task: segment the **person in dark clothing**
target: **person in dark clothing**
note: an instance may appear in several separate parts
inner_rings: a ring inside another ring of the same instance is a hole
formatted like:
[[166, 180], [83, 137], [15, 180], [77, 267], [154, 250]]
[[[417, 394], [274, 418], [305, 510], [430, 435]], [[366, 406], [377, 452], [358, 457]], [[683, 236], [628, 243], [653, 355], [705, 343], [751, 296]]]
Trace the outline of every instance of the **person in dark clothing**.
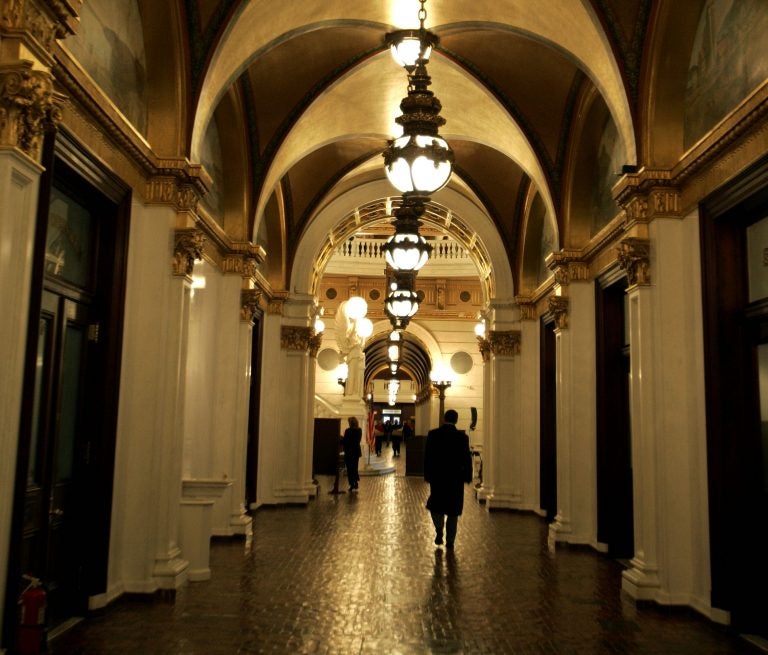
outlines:
[[457, 429], [458, 413], [454, 410], [450, 409], [445, 412], [444, 421], [441, 427], [429, 431], [426, 441], [424, 459], [424, 479], [430, 486], [430, 494], [426, 506], [430, 512], [436, 531], [435, 544], [440, 546], [443, 542], [443, 534], [445, 529], [446, 548], [453, 548], [457, 530], [458, 517], [463, 513], [464, 484], [472, 482], [472, 466], [468, 435]]
[[393, 453], [393, 457], [400, 457], [400, 447], [402, 439], [403, 434], [399, 423], [395, 423], [390, 434], [392, 446]]
[[349, 417], [348, 420], [349, 427], [345, 430], [342, 440], [343, 451], [350, 491], [357, 489], [360, 477], [358, 471], [359, 458], [362, 456], [361, 444], [362, 432], [356, 417]]

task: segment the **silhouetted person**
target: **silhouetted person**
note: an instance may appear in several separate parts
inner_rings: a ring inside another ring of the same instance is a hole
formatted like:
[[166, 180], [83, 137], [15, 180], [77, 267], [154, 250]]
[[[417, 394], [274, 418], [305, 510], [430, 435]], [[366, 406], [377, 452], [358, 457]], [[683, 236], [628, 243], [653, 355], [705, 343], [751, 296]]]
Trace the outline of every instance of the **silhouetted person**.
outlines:
[[464, 431], [460, 431], [455, 427], [459, 416], [455, 410], [450, 409], [445, 412], [443, 424], [439, 428], [429, 431], [426, 441], [424, 460], [424, 478], [430, 485], [430, 494], [426, 506], [430, 512], [436, 530], [435, 545], [443, 544], [443, 533], [445, 528], [446, 547], [452, 548], [456, 537], [458, 517], [463, 512], [464, 484], [472, 482], [472, 465], [468, 437]]
[[400, 448], [403, 434], [399, 423], [394, 423], [391, 433], [391, 441], [393, 452], [394, 457], [400, 457]]
[[361, 444], [362, 432], [356, 417], [349, 417], [348, 420], [349, 427], [346, 429], [342, 438], [342, 445], [344, 453], [344, 457], [350, 491], [357, 489], [360, 477], [358, 471], [359, 458], [362, 456]]

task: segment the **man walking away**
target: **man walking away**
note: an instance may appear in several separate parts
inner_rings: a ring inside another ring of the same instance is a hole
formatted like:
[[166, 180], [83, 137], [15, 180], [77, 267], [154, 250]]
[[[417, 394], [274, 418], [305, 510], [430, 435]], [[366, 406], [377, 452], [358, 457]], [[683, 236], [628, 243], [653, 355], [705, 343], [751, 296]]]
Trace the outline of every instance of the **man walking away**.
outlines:
[[426, 442], [424, 460], [424, 477], [426, 482], [430, 484], [430, 494], [426, 506], [430, 512], [436, 530], [435, 545], [443, 545], [443, 534], [445, 528], [446, 548], [453, 548], [456, 535], [458, 518], [463, 511], [464, 484], [472, 482], [472, 464], [467, 433], [457, 430], [458, 413], [452, 409], [445, 411], [443, 424], [439, 428], [429, 431]]

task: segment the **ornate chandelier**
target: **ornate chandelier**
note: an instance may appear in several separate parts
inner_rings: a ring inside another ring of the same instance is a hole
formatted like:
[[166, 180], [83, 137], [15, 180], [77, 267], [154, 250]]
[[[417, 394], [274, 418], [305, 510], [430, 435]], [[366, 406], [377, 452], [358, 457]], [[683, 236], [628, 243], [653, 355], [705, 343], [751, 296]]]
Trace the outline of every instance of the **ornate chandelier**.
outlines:
[[393, 139], [383, 154], [387, 178], [403, 195], [402, 204], [395, 210], [393, 222], [395, 233], [384, 246], [386, 260], [395, 272], [395, 278], [385, 302], [385, 311], [395, 329], [404, 329], [418, 309], [419, 300], [415, 290], [415, 273], [423, 267], [429, 256], [431, 248], [419, 233], [420, 220], [430, 196], [447, 184], [453, 169], [453, 153], [445, 140], [440, 137], [438, 131], [446, 120], [439, 115], [442, 107], [439, 99], [428, 89], [432, 82], [426, 68], [431, 51], [439, 42], [438, 37], [424, 27], [426, 17], [425, 0], [421, 0], [418, 15], [420, 26], [418, 30], [400, 30], [387, 34], [385, 40], [398, 64], [404, 67], [408, 75], [408, 91], [400, 106], [402, 113], [395, 121], [404, 128], [402, 136]]

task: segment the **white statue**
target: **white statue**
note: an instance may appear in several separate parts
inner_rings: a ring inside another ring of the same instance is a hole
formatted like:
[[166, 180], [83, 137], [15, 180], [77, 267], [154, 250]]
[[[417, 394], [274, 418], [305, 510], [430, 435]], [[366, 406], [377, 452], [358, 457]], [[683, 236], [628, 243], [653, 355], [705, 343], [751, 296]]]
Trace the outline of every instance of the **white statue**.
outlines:
[[369, 325], [370, 321], [364, 318], [368, 306], [363, 299], [358, 297], [354, 297], [341, 303], [335, 317], [336, 327], [336, 340], [342, 358], [348, 365], [347, 381], [344, 390], [344, 396], [359, 399], [363, 397], [364, 359], [363, 347], [365, 338], [370, 335]]

